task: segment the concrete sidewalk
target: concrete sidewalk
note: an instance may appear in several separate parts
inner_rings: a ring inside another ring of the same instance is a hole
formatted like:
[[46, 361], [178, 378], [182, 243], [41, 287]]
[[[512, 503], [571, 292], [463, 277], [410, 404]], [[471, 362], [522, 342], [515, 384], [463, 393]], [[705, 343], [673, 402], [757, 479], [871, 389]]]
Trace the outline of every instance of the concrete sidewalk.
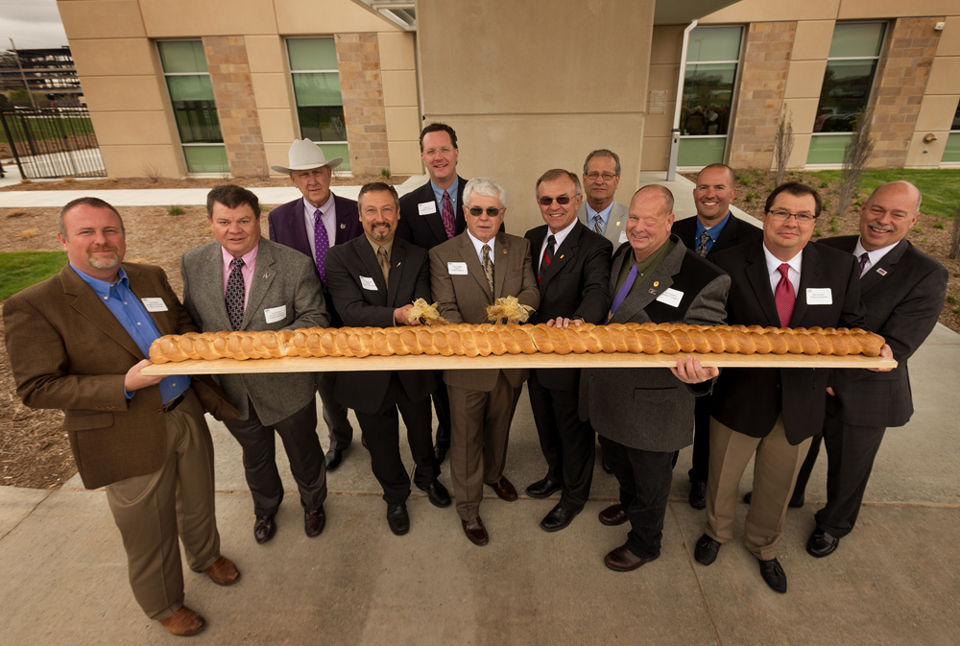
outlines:
[[[222, 425], [211, 423], [216, 448], [217, 512], [223, 552], [236, 561], [244, 576], [236, 586], [221, 589], [201, 575], [186, 572], [187, 603], [208, 618], [208, 628], [190, 643], [483, 645], [576, 644], [957, 644], [960, 631], [960, 541], [960, 480], [957, 475], [960, 362], [960, 336], [940, 325], [911, 362], [917, 412], [907, 428], [890, 430], [880, 451], [857, 528], [831, 557], [817, 561], [803, 549], [825, 495], [825, 461], [822, 455], [808, 489], [806, 507], [790, 511], [779, 557], [789, 578], [789, 593], [778, 596], [763, 583], [755, 561], [741, 543], [745, 505], [740, 506], [735, 542], [723, 547], [716, 563], [706, 568], [693, 561], [692, 549], [703, 528], [704, 515], [686, 504], [690, 448], [683, 451], [676, 469], [660, 559], [632, 573], [614, 573], [603, 567], [603, 554], [625, 541], [625, 529], [600, 526], [595, 515], [618, 496], [616, 482], [597, 465], [590, 503], [568, 529], [552, 535], [542, 532], [537, 523], [557, 500], [522, 499], [509, 505], [488, 494], [481, 508], [492, 542], [480, 549], [464, 538], [454, 509], [434, 509], [416, 489], [408, 504], [413, 528], [406, 537], [394, 537], [385, 525], [385, 508], [365, 450], [355, 441], [340, 469], [329, 476], [328, 525], [320, 538], [306, 539], [292, 477], [282, 456], [281, 472], [288, 489], [275, 540], [261, 547], [252, 539], [252, 506], [243, 475], [239, 447]], [[58, 492], [0, 488], [0, 623], [4, 645], [167, 644], [177, 641], [139, 611], [127, 584], [125, 556], [102, 491], [86, 492], [75, 477]], [[520, 490], [545, 472], [526, 394], [513, 424], [506, 474]], [[741, 493], [752, 489], [749, 472], [741, 485]], [[441, 478], [449, 486], [448, 463]]]

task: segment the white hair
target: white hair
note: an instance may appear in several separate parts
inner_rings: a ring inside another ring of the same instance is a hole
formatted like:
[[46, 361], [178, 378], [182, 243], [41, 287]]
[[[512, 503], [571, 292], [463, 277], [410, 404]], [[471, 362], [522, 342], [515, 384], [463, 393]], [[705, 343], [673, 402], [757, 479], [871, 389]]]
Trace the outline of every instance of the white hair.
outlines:
[[492, 179], [480, 177], [471, 179], [466, 185], [464, 189], [464, 203], [468, 204], [473, 193], [483, 196], [496, 198], [499, 200], [501, 208], [506, 208], [505, 199], [506, 193], [504, 187], [498, 182]]

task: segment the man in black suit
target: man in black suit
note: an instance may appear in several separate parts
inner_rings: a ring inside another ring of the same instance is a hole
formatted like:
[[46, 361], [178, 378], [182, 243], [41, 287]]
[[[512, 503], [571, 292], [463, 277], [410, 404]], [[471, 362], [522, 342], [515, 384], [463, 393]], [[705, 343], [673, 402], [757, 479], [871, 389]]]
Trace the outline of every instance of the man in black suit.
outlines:
[[[420, 135], [421, 158], [430, 178], [427, 183], [400, 198], [400, 220], [395, 237], [411, 242], [427, 251], [465, 231], [465, 222], [462, 209], [465, 180], [456, 173], [459, 153], [456, 134], [453, 128], [443, 123], [431, 123], [423, 129]], [[448, 396], [441, 371], [436, 371], [437, 389], [432, 397], [438, 420], [435, 456], [442, 464], [450, 445], [450, 413]]]
[[[393, 186], [377, 182], [362, 186], [359, 196], [360, 219], [366, 234], [329, 250], [327, 257], [328, 288], [345, 325], [356, 327], [385, 327], [420, 324], [408, 316], [415, 299], [430, 299], [430, 280], [428, 256], [424, 250], [394, 236], [399, 218], [398, 198]], [[355, 410], [371, 460], [372, 471], [384, 490], [388, 524], [393, 534], [402, 535], [409, 531], [409, 518], [405, 503], [410, 493], [410, 479], [400, 457], [398, 409], [403, 418], [416, 467], [414, 481], [417, 487], [427, 492], [429, 501], [440, 508], [452, 504], [446, 489], [436, 480], [440, 470], [432, 446], [430, 394], [437, 388], [433, 371], [396, 371], [392, 372], [337, 372], [334, 394], [337, 400]]]
[[[316, 272], [323, 286], [324, 300], [331, 318], [331, 327], [341, 327], [341, 322], [326, 287], [325, 258], [328, 249], [360, 236], [362, 229], [359, 221], [356, 202], [334, 195], [329, 189], [333, 169], [342, 164], [342, 158], [326, 160], [322, 150], [308, 139], [294, 141], [289, 151], [289, 167], [271, 166], [274, 171], [288, 173], [292, 183], [301, 193], [303, 197], [275, 208], [268, 216], [270, 240], [295, 249], [313, 259]], [[339, 467], [346, 449], [352, 441], [353, 430], [347, 416], [347, 408], [333, 397], [335, 373], [317, 373], [318, 390], [323, 404], [323, 418], [328, 430], [329, 448], [325, 460], [326, 470], [333, 471]]]
[[[736, 195], [734, 171], [722, 162], [706, 166], [700, 171], [693, 194], [697, 216], [675, 222], [671, 232], [679, 238], [687, 248], [695, 251], [701, 257], [712, 259], [712, 254], [748, 241], [762, 238], [761, 229], [736, 218], [730, 210], [730, 204]], [[695, 404], [695, 428], [691, 469], [688, 473], [691, 484], [689, 504], [696, 509], [704, 509], [709, 459], [709, 440], [710, 396], [698, 397]]]
[[859, 236], [841, 236], [822, 240], [820, 244], [852, 254], [860, 265], [860, 291], [866, 307], [866, 326], [884, 337], [899, 365], [890, 372], [856, 371], [837, 372], [828, 393], [822, 436], [815, 436], [792, 497], [800, 500], [823, 440], [826, 446], [828, 462], [827, 505], [816, 513], [816, 528], [808, 540], [807, 551], [814, 557], [825, 557], [836, 549], [841, 538], [851, 532], [855, 524], [874, 461], [886, 428], [906, 425], [913, 412], [907, 361], [932, 331], [942, 310], [949, 275], [945, 267], [903, 239], [919, 218], [921, 194], [913, 184], [901, 180], [879, 186], [861, 207]]
[[[776, 557], [788, 500], [812, 436], [821, 431], [829, 371], [811, 369], [729, 368], [723, 371], [714, 389], [710, 435], [710, 461], [708, 478], [705, 533], [696, 543], [695, 560], [706, 566], [715, 560], [721, 544], [732, 540], [740, 479], [750, 459], [756, 454], [753, 499], [745, 524], [745, 545], [758, 560], [762, 579], [776, 592], [786, 593], [786, 576]], [[781, 327], [859, 327], [865, 318], [860, 300], [857, 266], [851, 255], [825, 246], [808, 244], [823, 205], [817, 191], [792, 181], [776, 188], [766, 200], [762, 240], [748, 242], [715, 255], [713, 262], [728, 273], [733, 281], [727, 303], [728, 323]]]
[[[536, 182], [537, 199], [545, 225], [530, 230], [524, 235], [530, 242], [540, 290], [540, 306], [529, 322], [551, 325], [583, 322], [599, 324], [607, 312], [610, 300], [608, 288], [612, 243], [601, 235], [591, 231], [578, 221], [576, 213], [582, 197], [578, 176], [562, 169], [546, 171]], [[532, 498], [545, 498], [562, 488], [560, 501], [540, 523], [543, 530], [551, 532], [565, 528], [582, 509], [589, 495], [594, 465], [594, 434], [589, 422], [580, 420], [578, 415], [579, 369], [531, 369], [528, 384], [528, 391], [542, 449], [548, 468], [547, 476], [525, 488]]]

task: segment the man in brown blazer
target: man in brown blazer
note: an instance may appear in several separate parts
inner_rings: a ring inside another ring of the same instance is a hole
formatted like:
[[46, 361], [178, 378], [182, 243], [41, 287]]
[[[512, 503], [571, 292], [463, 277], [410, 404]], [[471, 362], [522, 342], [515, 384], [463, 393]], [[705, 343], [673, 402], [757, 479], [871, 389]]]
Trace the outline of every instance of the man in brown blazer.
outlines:
[[178, 538], [183, 542], [188, 564], [196, 572], [206, 572], [215, 583], [228, 586], [240, 578], [234, 563], [221, 555], [214, 506], [213, 446], [204, 417], [204, 408], [224, 418], [237, 414], [214, 383], [187, 376], [158, 377], [144, 375], [150, 343], [161, 335], [198, 331], [169, 285], [161, 268], [139, 264], [122, 264], [125, 242], [123, 222], [114, 207], [97, 198], [80, 198], [67, 204], [58, 216], [59, 237], [70, 263], [58, 274], [9, 298], [3, 307], [7, 349], [19, 396], [30, 407], [62, 409], [75, 461], [86, 489], [106, 488], [106, 497], [127, 551], [129, 576], [135, 597], [145, 613], [175, 635], [191, 635], [203, 629], [204, 619], [186, 606]]
[[[464, 213], [467, 231], [430, 250], [431, 290], [441, 315], [451, 323], [487, 323], [486, 307], [500, 297], [515, 296], [520, 304], [536, 310], [539, 305], [539, 294], [532, 266], [529, 240], [499, 232], [505, 213], [505, 190], [498, 182], [486, 178], [474, 178], [464, 188]], [[528, 370], [449, 370], [444, 372], [451, 407], [451, 477], [457, 502], [456, 507], [468, 539], [476, 545], [486, 545], [488, 536], [478, 512], [485, 483], [492, 487], [500, 498], [509, 501], [517, 500], [515, 488], [503, 475], [509, 429], [522, 386], [528, 375]]]

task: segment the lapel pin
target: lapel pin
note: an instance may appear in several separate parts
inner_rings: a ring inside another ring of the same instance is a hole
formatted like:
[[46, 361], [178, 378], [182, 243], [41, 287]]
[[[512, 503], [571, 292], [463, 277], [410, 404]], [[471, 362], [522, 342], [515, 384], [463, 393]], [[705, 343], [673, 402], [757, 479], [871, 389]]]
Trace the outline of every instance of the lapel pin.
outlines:
[[346, 227], [345, 223], [341, 223], [340, 225], [340, 229], [345, 229]]
[[877, 268], [876, 273], [877, 273], [881, 276], [883, 276], [887, 275], [887, 271], [882, 268]]
[[618, 221], [615, 226], [619, 227], [621, 224], [622, 223]]
[[508, 252], [508, 251], [505, 247], [503, 250], [503, 254], [507, 254]]
[[653, 287], [658, 287], [659, 285], [659, 281], [655, 281], [653, 285], [655, 286]]
[[658, 290], [652, 288], [648, 290], [651, 295], [656, 295], [658, 294]]
[[561, 254], [560, 259], [563, 259], [564, 257], [564, 255], [562, 255]]
[[398, 262], [396, 266], [399, 267], [401, 264], [401, 262]]
[[268, 278], [270, 274], [268, 273], [267, 273], [263, 275], [263, 278], [266, 279]]

